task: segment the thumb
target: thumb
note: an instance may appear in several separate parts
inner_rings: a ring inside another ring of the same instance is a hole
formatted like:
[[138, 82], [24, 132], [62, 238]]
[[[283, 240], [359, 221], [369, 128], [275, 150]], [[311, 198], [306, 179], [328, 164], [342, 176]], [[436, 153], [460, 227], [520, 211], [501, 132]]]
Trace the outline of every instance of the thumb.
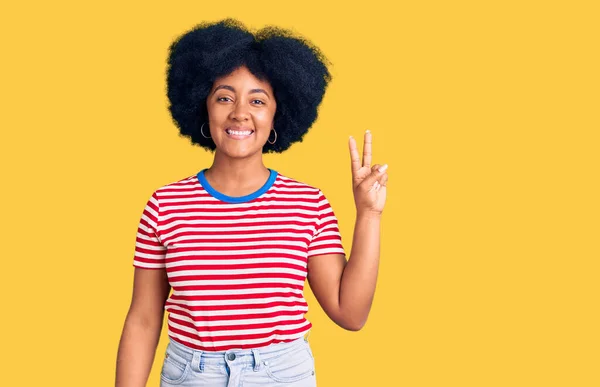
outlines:
[[371, 169], [373, 171], [364, 179], [363, 183], [368, 188], [372, 187], [375, 183], [377, 181], [385, 174], [388, 167], [388, 166], [389, 165], [385, 164], [383, 166], [377, 165], [373, 165]]

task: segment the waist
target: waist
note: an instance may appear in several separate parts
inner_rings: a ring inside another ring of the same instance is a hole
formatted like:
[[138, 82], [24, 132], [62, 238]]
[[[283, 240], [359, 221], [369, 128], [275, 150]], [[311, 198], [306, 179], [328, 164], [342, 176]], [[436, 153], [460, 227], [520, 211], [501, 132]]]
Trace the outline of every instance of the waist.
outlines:
[[305, 335], [311, 329], [312, 325], [304, 316], [302, 312], [291, 315], [282, 314], [253, 316], [245, 315], [243, 320], [229, 317], [225, 319], [221, 316], [216, 316], [196, 318], [180, 310], [169, 310], [168, 319], [168, 336], [173, 340], [191, 349], [214, 352], [235, 349], [249, 349], [265, 347], [274, 344], [290, 342]]
[[304, 337], [300, 337], [291, 341], [271, 344], [263, 347], [248, 349], [234, 349], [215, 351], [209, 351], [199, 350], [188, 346], [169, 336], [169, 343], [167, 347], [167, 353], [175, 356], [181, 360], [191, 362], [195, 359], [199, 361], [201, 358], [203, 364], [218, 364], [223, 363], [227, 360], [234, 361], [238, 364], [254, 364], [258, 356], [264, 361], [268, 361], [282, 356], [283, 354], [292, 353], [296, 351], [304, 350], [309, 346], [308, 339]]

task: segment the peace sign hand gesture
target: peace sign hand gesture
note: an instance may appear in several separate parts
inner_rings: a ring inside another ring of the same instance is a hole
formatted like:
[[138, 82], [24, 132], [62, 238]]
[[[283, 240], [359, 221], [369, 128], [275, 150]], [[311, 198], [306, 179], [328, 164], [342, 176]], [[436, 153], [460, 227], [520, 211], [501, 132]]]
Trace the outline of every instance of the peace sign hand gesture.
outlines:
[[364, 137], [363, 154], [363, 160], [361, 165], [361, 163], [355, 139], [351, 136], [349, 140], [353, 185], [353, 190], [357, 214], [375, 214], [379, 215], [382, 213], [386, 199], [386, 185], [388, 178], [386, 171], [387, 164], [380, 166], [378, 164], [371, 166], [372, 146], [372, 134], [367, 130]]

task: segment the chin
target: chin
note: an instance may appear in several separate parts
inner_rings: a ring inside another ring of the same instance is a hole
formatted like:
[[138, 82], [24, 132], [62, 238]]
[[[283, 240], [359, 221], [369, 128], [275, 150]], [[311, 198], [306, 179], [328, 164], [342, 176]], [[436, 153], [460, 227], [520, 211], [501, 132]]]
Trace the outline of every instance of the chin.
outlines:
[[257, 153], [262, 153], [262, 149], [258, 149], [239, 148], [235, 149], [221, 149], [220, 152], [230, 158], [235, 159], [242, 159], [250, 157], [256, 154]]

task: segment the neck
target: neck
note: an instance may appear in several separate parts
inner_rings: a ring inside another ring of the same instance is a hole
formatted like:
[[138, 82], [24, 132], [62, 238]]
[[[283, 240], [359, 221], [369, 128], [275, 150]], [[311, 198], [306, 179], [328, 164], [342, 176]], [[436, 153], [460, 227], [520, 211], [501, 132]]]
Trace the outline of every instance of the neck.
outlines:
[[237, 159], [224, 156], [216, 150], [212, 166], [205, 171], [205, 177], [214, 188], [219, 190], [224, 193], [237, 193], [260, 188], [267, 181], [270, 172], [263, 163], [262, 154], [251, 158]]

